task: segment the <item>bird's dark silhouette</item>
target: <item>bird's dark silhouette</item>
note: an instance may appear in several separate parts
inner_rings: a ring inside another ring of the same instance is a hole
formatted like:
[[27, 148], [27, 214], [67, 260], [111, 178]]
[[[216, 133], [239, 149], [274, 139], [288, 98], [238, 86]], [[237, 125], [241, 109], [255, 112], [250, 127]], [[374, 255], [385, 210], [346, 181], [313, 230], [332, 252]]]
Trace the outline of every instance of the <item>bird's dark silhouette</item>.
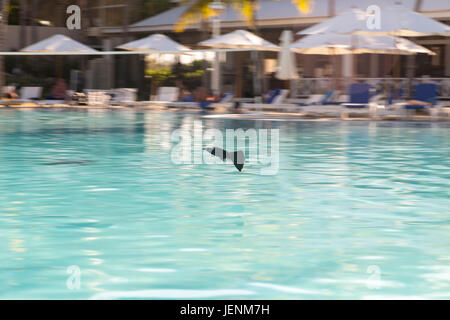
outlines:
[[229, 160], [233, 162], [234, 166], [241, 172], [244, 166], [245, 158], [244, 152], [242, 151], [229, 152], [223, 149], [216, 147], [211, 147], [204, 149], [213, 155], [219, 158], [223, 161]]

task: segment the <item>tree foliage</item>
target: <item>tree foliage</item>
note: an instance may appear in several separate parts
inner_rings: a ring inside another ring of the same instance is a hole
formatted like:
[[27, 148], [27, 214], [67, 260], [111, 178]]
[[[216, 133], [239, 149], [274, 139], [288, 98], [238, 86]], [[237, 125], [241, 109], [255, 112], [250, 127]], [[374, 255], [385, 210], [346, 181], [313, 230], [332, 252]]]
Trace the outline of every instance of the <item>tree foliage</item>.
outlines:
[[[185, 13], [180, 18], [175, 26], [175, 31], [180, 32], [184, 30], [188, 26], [203, 20], [205, 20], [218, 15], [219, 11], [210, 8], [210, 4], [216, 0], [184, 0], [183, 3], [189, 6]], [[259, 4], [259, 0], [221, 0], [225, 5], [229, 5], [236, 9], [242, 15], [244, 19], [253, 30], [255, 27], [255, 19], [256, 21], [255, 12], [257, 11]], [[310, 12], [313, 4], [313, 0], [292, 0], [301, 14], [306, 14]]]

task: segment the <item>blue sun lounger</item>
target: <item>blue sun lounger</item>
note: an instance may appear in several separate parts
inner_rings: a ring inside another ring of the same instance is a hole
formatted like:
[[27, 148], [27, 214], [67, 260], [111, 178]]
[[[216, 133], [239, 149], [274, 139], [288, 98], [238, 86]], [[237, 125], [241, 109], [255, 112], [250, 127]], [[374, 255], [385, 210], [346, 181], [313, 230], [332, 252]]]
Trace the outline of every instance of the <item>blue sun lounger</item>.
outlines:
[[429, 110], [431, 116], [434, 117], [439, 115], [442, 110], [442, 106], [438, 102], [437, 98], [438, 92], [438, 88], [436, 84], [432, 83], [419, 83], [414, 88], [413, 100], [427, 103], [427, 105], [408, 104], [408, 102], [397, 103], [393, 105], [394, 110], [402, 110], [406, 113], [406, 117], [418, 110]]
[[244, 103], [240, 106], [246, 110], [255, 110], [259, 111], [268, 110], [283, 111], [281, 110], [288, 111], [296, 111], [300, 109], [297, 105], [288, 103], [285, 102], [289, 94], [289, 90], [285, 89], [281, 89], [277, 88], [279, 89], [272, 90], [269, 95], [265, 103]]
[[371, 98], [375, 99], [375, 95], [373, 98], [370, 91], [371, 87], [368, 83], [354, 83], [349, 85], [349, 103], [342, 103], [342, 109], [341, 118], [346, 118], [350, 114], [358, 113], [368, 114], [372, 117], [376, 116], [377, 108], [376, 102], [371, 103]]
[[363, 108], [367, 108], [369, 104], [370, 96], [370, 85], [365, 83], [354, 83], [349, 86], [349, 97], [350, 101], [347, 103], [343, 103], [342, 106], [353, 109]]
[[403, 105], [403, 108], [410, 110], [421, 110], [435, 106], [437, 102], [437, 85], [432, 83], [423, 83], [415, 85], [414, 92], [413, 100], [429, 103], [429, 105]]
[[200, 109], [204, 110], [209, 109], [214, 109], [220, 107], [227, 108], [231, 108], [233, 103], [232, 102], [234, 95], [231, 93], [226, 93], [219, 102], [211, 102], [205, 101], [199, 102], [194, 100], [192, 96], [187, 97], [183, 100], [169, 103], [166, 106], [169, 108], [192, 109]]
[[298, 106], [302, 107], [316, 105], [336, 105], [340, 104], [340, 102], [332, 101], [333, 97], [335, 96], [336, 92], [335, 90], [327, 90], [322, 96], [318, 95], [314, 95], [311, 97], [311, 101], [306, 101], [308, 102], [298, 104]]

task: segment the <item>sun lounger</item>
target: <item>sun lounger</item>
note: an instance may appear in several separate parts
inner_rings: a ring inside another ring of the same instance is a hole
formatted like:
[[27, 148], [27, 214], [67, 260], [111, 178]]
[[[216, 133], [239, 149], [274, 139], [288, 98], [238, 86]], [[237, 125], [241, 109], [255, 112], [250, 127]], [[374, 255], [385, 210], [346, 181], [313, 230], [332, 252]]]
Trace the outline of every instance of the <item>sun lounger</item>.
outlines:
[[42, 91], [42, 87], [22, 87], [20, 90], [20, 99], [25, 100], [33, 100], [40, 99], [41, 97]]
[[232, 102], [234, 95], [231, 93], [226, 93], [219, 102], [206, 102], [184, 101], [180, 101], [172, 102], [167, 104], [167, 107], [173, 108], [190, 109], [194, 109], [198, 108], [205, 109], [213, 109], [221, 107], [224, 108], [231, 108], [233, 104]]
[[[377, 112], [377, 104], [375, 100], [371, 99], [370, 89], [370, 85], [365, 83], [354, 83], [349, 86], [349, 102], [341, 104], [342, 108], [341, 118], [347, 118], [351, 114], [365, 114], [371, 117], [375, 117]], [[371, 97], [378, 100], [379, 96]]]
[[157, 95], [153, 100], [147, 101], [131, 102], [126, 105], [130, 106], [153, 106], [166, 107], [172, 104], [177, 102], [179, 95], [179, 88], [177, 87], [159, 87], [158, 90]]
[[403, 105], [403, 108], [409, 110], [421, 110], [430, 108], [437, 104], [437, 85], [432, 83], [422, 83], [417, 85], [416, 86], [414, 92], [413, 100], [430, 104], [428, 105], [423, 105], [407, 104]]
[[[9, 93], [14, 92], [16, 87], [14, 86], [5, 86], [1, 88], [0, 106], [1, 105], [9, 105], [10, 101], [13, 101], [13, 99], [11, 99], [5, 97], [5, 95]], [[18, 100], [16, 99], [14, 99], [14, 100]]]
[[87, 99], [87, 104], [92, 106], [97, 105], [108, 105], [110, 101], [111, 97], [105, 90], [100, 90], [86, 89], [84, 91], [86, 95]]
[[110, 92], [112, 96], [110, 103], [113, 105], [120, 105], [124, 104], [133, 103], [136, 101], [137, 95], [137, 89], [135, 88], [116, 88], [118, 89], [114, 89]]
[[403, 115], [409, 116], [419, 110], [429, 110], [430, 115], [434, 117], [438, 116], [442, 110], [442, 104], [438, 102], [437, 98], [438, 88], [436, 84], [432, 83], [420, 83], [415, 86], [412, 101], [407, 101], [393, 104], [387, 108], [395, 111], [399, 111]]
[[49, 99], [47, 100], [40, 100], [37, 102], [41, 105], [50, 105], [65, 104], [66, 102], [65, 100]]
[[307, 115], [314, 116], [323, 116], [340, 117], [342, 112], [343, 108], [340, 104], [330, 104], [326, 105], [322, 105], [304, 106], [300, 107], [301, 112]]
[[165, 104], [174, 102], [178, 100], [179, 92], [179, 88], [177, 87], [159, 87], [158, 90], [157, 96], [155, 100], [150, 101], [151, 104]]
[[381, 97], [380, 95], [370, 97], [370, 85], [357, 83], [349, 85], [349, 95], [341, 95], [338, 99], [334, 99], [337, 93], [332, 94], [333, 91], [328, 91], [322, 96], [318, 102], [316, 102], [301, 106], [301, 111], [308, 115], [319, 116], [328, 116], [346, 118], [351, 114], [367, 114], [374, 118], [376, 114], [377, 103]]
[[333, 90], [328, 90], [325, 94], [321, 95], [311, 95], [305, 103], [299, 104], [300, 110], [304, 113], [308, 115], [317, 116], [329, 116], [336, 117], [340, 116], [343, 108], [341, 105], [348, 100], [346, 95], [340, 97], [336, 100], [337, 91]]
[[34, 100], [40, 99], [41, 97], [42, 91], [42, 87], [22, 87], [20, 90], [20, 98], [18, 99], [10, 99], [4, 100], [3, 99], [2, 104], [19, 106], [23, 104], [29, 104], [35, 102]]
[[1, 90], [2, 97], [6, 94], [12, 92], [14, 92], [16, 88], [15, 86], [6, 86], [2, 87], [2, 92]]
[[230, 93], [226, 93], [219, 102], [212, 103], [208, 106], [206, 107], [214, 109], [220, 108], [224, 108], [228, 109], [232, 107], [234, 103], [233, 102], [234, 94]]
[[439, 112], [447, 116], [450, 116], [450, 104], [446, 105], [443, 105], [443, 106], [439, 108]]
[[336, 105], [341, 103], [332, 100], [335, 98], [337, 92], [334, 90], [327, 90], [323, 95], [319, 94], [312, 95], [303, 103], [297, 104], [300, 106], [305, 107], [303, 106], [320, 105]]
[[267, 103], [246, 103], [242, 104], [242, 109], [262, 111], [266, 110], [277, 111], [296, 111], [300, 110], [298, 105], [287, 103], [286, 102], [287, 97], [289, 93], [289, 90], [283, 89], [275, 89], [268, 98]]

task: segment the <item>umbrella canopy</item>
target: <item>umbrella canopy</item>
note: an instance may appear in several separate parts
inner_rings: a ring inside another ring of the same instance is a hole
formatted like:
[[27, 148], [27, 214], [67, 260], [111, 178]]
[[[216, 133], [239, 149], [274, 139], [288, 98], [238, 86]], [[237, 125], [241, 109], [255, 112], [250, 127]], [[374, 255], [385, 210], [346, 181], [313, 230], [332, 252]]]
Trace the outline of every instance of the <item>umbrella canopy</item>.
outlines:
[[222, 35], [221, 36], [204, 41], [200, 42], [199, 45], [220, 49], [251, 49], [257, 51], [278, 51], [281, 49], [275, 45], [252, 33], [245, 30], [237, 30], [230, 33]]
[[282, 32], [280, 39], [281, 41], [281, 50], [278, 55], [278, 69], [276, 75], [277, 79], [284, 80], [297, 79], [298, 77], [296, 64], [295, 57], [293, 53], [290, 48], [290, 46], [293, 40], [293, 35], [290, 30], [286, 30]]
[[[450, 26], [444, 24], [413, 11], [409, 10], [402, 5], [396, 4], [397, 5], [380, 7], [379, 12], [369, 13], [356, 9], [349, 11], [330, 19], [299, 32], [299, 34], [314, 34], [334, 32], [346, 34], [350, 33], [364, 35], [388, 35], [395, 36], [414, 37], [432, 35], [442, 35], [446, 36], [450, 35]], [[377, 21], [379, 23], [372, 23]]]
[[87, 46], [64, 35], [58, 34], [59, 35], [54, 35], [48, 38], [26, 47], [19, 51], [26, 52], [32, 52], [65, 53], [75, 52], [82, 53], [94, 53], [98, 52], [98, 51]]
[[117, 46], [117, 48], [132, 51], [147, 51], [151, 52], [166, 51], [174, 52], [179, 51], [190, 51], [189, 48], [177, 42], [162, 34], [154, 34], [147, 37], [137, 40], [133, 41]]
[[373, 53], [378, 54], [392, 54], [411, 55], [421, 53], [433, 55], [436, 54], [422, 46], [418, 45], [413, 42], [403, 38], [388, 36], [368, 36], [330, 33], [324, 34], [316, 34], [307, 36], [295, 42], [290, 46], [291, 50], [297, 53], [306, 54], [332, 55], [355, 54]]

